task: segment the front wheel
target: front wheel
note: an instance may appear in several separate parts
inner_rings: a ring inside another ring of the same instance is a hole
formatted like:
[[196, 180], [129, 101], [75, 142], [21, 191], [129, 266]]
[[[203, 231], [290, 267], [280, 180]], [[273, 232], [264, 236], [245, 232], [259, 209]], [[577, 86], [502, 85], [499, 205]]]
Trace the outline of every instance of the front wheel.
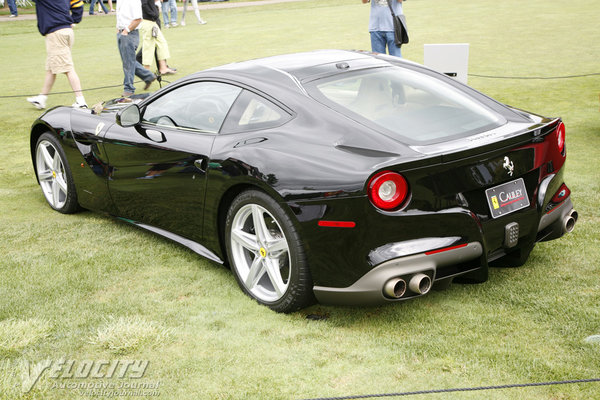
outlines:
[[43, 193], [49, 205], [55, 210], [65, 214], [76, 212], [79, 208], [75, 187], [70, 169], [64, 152], [58, 140], [51, 133], [44, 133], [39, 137], [36, 147], [35, 159], [36, 161], [36, 174]]
[[227, 215], [225, 237], [229, 262], [239, 284], [248, 295], [277, 312], [292, 312], [307, 306], [313, 301], [312, 281], [300, 237], [290, 218], [279, 204], [265, 193], [253, 190], [242, 193], [235, 198]]

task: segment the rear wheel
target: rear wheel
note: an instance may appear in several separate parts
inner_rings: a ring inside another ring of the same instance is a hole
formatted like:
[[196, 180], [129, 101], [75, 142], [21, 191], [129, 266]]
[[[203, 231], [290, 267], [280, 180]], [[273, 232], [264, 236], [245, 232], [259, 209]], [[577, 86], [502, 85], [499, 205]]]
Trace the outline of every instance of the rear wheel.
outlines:
[[290, 218], [279, 204], [265, 193], [253, 190], [241, 193], [234, 200], [227, 215], [225, 237], [229, 262], [239, 284], [248, 295], [277, 312], [293, 312], [308, 305], [313, 301], [312, 283], [301, 240]]
[[75, 187], [70, 169], [63, 149], [58, 140], [51, 133], [44, 133], [39, 137], [36, 147], [36, 174], [43, 193], [48, 203], [53, 209], [62, 213], [74, 213], [79, 209]]

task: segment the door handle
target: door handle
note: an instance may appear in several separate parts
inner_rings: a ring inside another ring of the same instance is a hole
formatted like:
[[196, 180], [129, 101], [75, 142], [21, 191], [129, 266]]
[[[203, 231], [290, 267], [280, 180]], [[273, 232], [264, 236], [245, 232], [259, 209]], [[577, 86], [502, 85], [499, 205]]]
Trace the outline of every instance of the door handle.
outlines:
[[147, 138], [155, 142], [161, 143], [166, 141], [166, 139], [163, 133], [159, 131], [149, 129], [145, 131]]

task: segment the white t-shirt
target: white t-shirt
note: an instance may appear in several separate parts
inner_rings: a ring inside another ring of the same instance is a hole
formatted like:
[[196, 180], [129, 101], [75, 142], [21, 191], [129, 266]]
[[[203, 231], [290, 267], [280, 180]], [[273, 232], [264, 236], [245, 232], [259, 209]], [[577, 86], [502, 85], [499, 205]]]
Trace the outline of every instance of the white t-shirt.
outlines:
[[116, 25], [117, 29], [124, 29], [129, 26], [132, 21], [137, 19], [141, 19], [143, 15], [142, 10], [141, 0], [118, 0], [116, 8], [117, 18], [117, 23]]

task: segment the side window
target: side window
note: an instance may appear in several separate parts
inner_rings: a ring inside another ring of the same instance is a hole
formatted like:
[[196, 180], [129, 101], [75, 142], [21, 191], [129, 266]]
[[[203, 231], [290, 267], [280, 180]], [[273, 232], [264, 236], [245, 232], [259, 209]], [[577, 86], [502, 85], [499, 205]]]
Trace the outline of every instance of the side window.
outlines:
[[161, 126], [198, 130], [211, 133], [218, 133], [229, 110], [241, 91], [241, 88], [227, 84], [215, 82], [196, 82], [174, 89], [152, 102], [145, 108], [142, 118], [144, 122]]
[[267, 129], [282, 125], [290, 119], [291, 115], [270, 101], [254, 93], [244, 90], [237, 100], [227, 118], [222, 130], [225, 133], [232, 133], [262, 129]]

